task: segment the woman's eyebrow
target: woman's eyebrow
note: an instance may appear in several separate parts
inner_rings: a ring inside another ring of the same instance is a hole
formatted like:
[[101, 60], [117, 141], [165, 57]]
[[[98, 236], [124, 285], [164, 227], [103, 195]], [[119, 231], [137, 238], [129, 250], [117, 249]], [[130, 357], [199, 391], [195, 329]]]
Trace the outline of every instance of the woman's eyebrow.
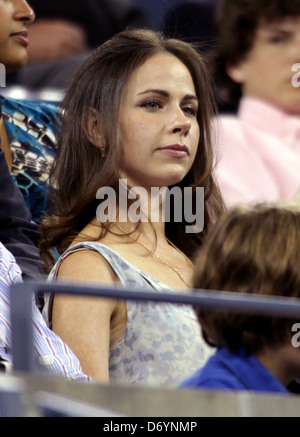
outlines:
[[[162, 95], [164, 97], [169, 97], [170, 95], [170, 93], [164, 90], [160, 89], [148, 89], [146, 90], [141, 92], [137, 94], [138, 96], [150, 93], [154, 93]], [[195, 100], [198, 102], [198, 97], [192, 94], [188, 94], [184, 96], [182, 100]]]
[[183, 100], [193, 100], [197, 102], [199, 101], [198, 97], [194, 95], [188, 94], [184, 96]]
[[148, 89], [144, 91], [143, 91], [137, 94], [139, 95], [143, 95], [149, 93], [156, 93], [161, 95], [165, 97], [169, 97], [170, 94], [166, 91], [161, 89]]

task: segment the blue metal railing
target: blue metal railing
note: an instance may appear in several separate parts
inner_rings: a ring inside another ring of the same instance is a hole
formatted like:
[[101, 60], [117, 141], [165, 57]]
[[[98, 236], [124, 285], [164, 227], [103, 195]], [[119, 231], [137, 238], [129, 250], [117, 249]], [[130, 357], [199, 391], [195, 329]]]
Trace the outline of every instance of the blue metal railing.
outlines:
[[33, 297], [39, 293], [47, 293], [80, 295], [140, 301], [151, 301], [161, 303], [168, 303], [180, 305], [189, 305], [213, 310], [220, 309], [241, 313], [249, 313], [267, 316], [277, 316], [300, 320], [300, 299], [294, 298], [239, 293], [226, 291], [204, 290], [196, 289], [189, 292], [180, 292], [161, 293], [148, 291], [144, 289], [130, 289], [107, 286], [81, 285], [70, 283], [46, 282], [48, 281], [34, 282], [28, 282], [11, 285], [11, 312], [13, 359], [13, 366], [15, 371], [34, 372], [38, 370], [36, 359], [33, 351], [32, 303]]

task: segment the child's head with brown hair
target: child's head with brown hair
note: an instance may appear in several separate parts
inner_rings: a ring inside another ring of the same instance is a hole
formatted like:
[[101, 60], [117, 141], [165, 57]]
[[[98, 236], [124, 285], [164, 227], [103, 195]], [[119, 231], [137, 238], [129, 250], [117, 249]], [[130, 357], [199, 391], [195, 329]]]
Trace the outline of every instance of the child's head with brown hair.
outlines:
[[[193, 283], [194, 288], [206, 289], [263, 295], [294, 297], [300, 297], [300, 210], [271, 205], [261, 204], [253, 207], [238, 207], [224, 214], [219, 220], [214, 229], [208, 236], [196, 259]], [[233, 313], [229, 311], [210, 311], [197, 308], [197, 314], [205, 337], [210, 343], [218, 347], [225, 346], [232, 350], [243, 347], [248, 354], [255, 354], [261, 351], [265, 345], [276, 346], [291, 340], [293, 334], [291, 328], [296, 321], [287, 318], [271, 317]]]

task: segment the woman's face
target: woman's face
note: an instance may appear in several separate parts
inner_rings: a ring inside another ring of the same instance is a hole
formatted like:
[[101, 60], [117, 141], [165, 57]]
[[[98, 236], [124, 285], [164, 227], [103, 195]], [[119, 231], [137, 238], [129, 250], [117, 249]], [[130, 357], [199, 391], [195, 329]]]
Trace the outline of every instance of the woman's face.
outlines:
[[10, 71], [23, 66], [27, 61], [27, 55], [26, 48], [28, 44], [27, 33], [27, 26], [33, 22], [35, 17], [34, 13], [25, 0], [0, 0], [0, 63], [4, 65], [8, 71]]
[[169, 53], [160, 53], [153, 56], [134, 71], [126, 87], [120, 110], [119, 123], [120, 137], [125, 157], [122, 177], [126, 179], [131, 186], [141, 186], [146, 188], [176, 185], [184, 178], [192, 166], [196, 153], [199, 141], [200, 132], [197, 119], [198, 105], [199, 104], [191, 74], [185, 65], [176, 57]]

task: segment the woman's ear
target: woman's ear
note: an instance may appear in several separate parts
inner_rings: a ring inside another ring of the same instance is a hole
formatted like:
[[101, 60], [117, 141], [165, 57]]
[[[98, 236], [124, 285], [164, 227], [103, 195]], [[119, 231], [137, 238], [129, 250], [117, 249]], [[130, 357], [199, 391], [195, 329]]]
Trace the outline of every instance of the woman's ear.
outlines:
[[99, 114], [94, 108], [90, 108], [87, 115], [85, 119], [85, 124], [84, 129], [87, 136], [90, 142], [97, 147], [99, 147], [102, 143], [103, 138], [102, 136], [102, 132], [100, 124], [100, 119]]
[[90, 108], [86, 117], [86, 120], [84, 128], [86, 134], [90, 142], [95, 146], [100, 149], [102, 157], [104, 158], [105, 156], [105, 145], [104, 138], [102, 132], [99, 113], [93, 108]]

